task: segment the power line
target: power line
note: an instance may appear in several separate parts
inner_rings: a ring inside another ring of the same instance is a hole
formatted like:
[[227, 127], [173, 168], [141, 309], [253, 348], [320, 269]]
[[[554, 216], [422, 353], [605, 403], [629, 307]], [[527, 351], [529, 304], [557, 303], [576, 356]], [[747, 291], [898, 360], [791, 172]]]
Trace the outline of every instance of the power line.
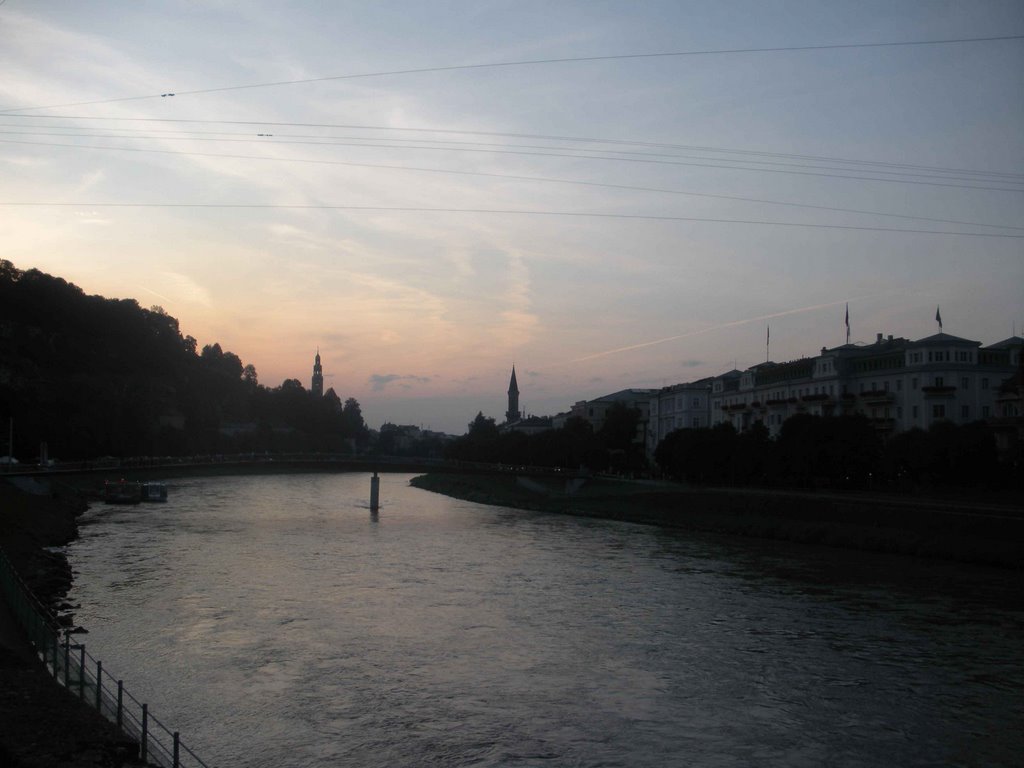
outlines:
[[[735, 170], [854, 180], [1005, 192], [1023, 192], [1021, 189], [907, 179], [893, 179], [843, 174], [764, 168], [749, 168], [708, 163], [683, 162], [664, 160], [644, 160], [637, 158], [621, 158], [584, 155], [560, 155], [556, 153], [516, 152], [512, 154], [552, 157], [567, 157], [608, 161], [614, 161]], [[42, 146], [105, 151], [116, 151], [221, 158], [226, 159], [240, 159], [363, 167], [373, 167], [396, 170], [411, 170], [400, 166], [373, 165], [315, 158], [291, 158], [215, 153], [191, 152], [133, 147], [116, 147], [58, 143], [54, 142], [34, 142], [0, 139], [0, 143], [34, 146]], [[459, 173], [440, 169], [413, 169], [449, 173]]]
[[93, 208], [165, 208], [216, 209], [333, 210], [359, 212], [450, 213], [592, 218], [730, 224], [807, 228], [936, 235], [1013, 239], [1024, 239], [1024, 235], [896, 228], [758, 220], [642, 214], [624, 214], [596, 212], [440, 207], [316, 205], [262, 204], [165, 203], [46, 202], [0, 202], [0, 207], [70, 207]]
[[[1024, 227], [911, 215], [869, 210], [820, 205], [729, 195], [714, 194], [667, 188], [597, 182], [583, 180], [464, 170], [349, 162], [340, 163], [353, 167], [486, 177], [529, 182], [565, 184], [609, 189], [689, 196], [749, 203], [774, 205], [832, 212], [856, 214], [944, 224], [1024, 231]], [[120, 149], [115, 146], [103, 149]], [[266, 159], [282, 159], [278, 158], [261, 158]]]
[[58, 119], [104, 121], [239, 125], [282, 127], [345, 129], [465, 135], [510, 138], [522, 138], [549, 141], [566, 141], [720, 153], [784, 158], [929, 171], [955, 173], [1003, 178], [1024, 178], [1024, 174], [949, 167], [853, 159], [849, 158], [792, 153], [769, 152], [745, 149], [724, 148], [635, 140], [507, 132], [463, 130], [427, 127], [411, 127], [295, 122], [162, 118], [112, 117], [69, 115], [30, 115], [4, 114], [6, 118]]
[[790, 52], [942, 45], [1005, 41], [1024, 39], [1024, 34], [988, 37], [839, 44], [702, 50], [555, 58], [427, 67], [330, 76], [188, 90], [168, 90], [162, 93], [59, 104], [1, 109], [0, 113], [103, 104], [192, 95], [353, 79], [444, 72], [619, 60], [635, 60], [698, 56]]
[[[706, 158], [683, 155], [663, 155], [652, 153], [634, 153], [611, 150], [570, 150], [575, 153], [524, 150], [548, 150], [552, 148], [541, 146], [501, 145], [486, 145], [463, 143], [456, 147], [448, 146], [402, 145], [371, 143], [356, 137], [311, 137], [316, 141], [296, 140], [272, 135], [264, 137], [270, 143], [282, 145], [336, 146], [434, 151], [464, 151], [491, 154], [510, 154], [532, 156], [605, 160], [652, 163], [681, 164], [670, 161], [656, 159], [667, 157], [700, 161]], [[235, 138], [195, 136], [151, 136], [143, 135], [129, 136], [105, 134], [4, 131], [0, 130], [0, 135], [111, 139], [250, 143], [262, 137]], [[861, 171], [839, 167], [809, 165], [771, 161], [750, 160], [746, 162], [785, 168], [808, 168], [816, 170], [849, 171], [938, 180], [985, 181], [972, 175], [925, 174], [886, 170]], [[740, 170], [767, 171], [771, 169], [737, 165], [716, 165], [711, 167]], [[1002, 184], [1024, 184], [1024, 180], [998, 179]], [[729, 159], [712, 158], [724, 163], [739, 163], [743, 161]], [[578, 154], [585, 151], [606, 153], [601, 156]], [[873, 177], [857, 177], [868, 179]]]

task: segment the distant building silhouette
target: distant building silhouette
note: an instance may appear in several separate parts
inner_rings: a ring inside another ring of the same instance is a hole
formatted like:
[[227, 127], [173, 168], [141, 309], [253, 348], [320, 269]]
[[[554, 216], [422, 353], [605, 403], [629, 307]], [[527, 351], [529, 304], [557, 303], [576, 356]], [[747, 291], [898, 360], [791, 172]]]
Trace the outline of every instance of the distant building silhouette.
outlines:
[[519, 409], [519, 391], [517, 383], [515, 368], [513, 364], [508, 393], [508, 409], [505, 415], [507, 424], [520, 420], [521, 416]]
[[311, 385], [311, 392], [314, 397], [322, 398], [324, 393], [323, 386], [323, 376], [321, 362], [321, 358], [318, 349], [317, 351], [314, 363]]

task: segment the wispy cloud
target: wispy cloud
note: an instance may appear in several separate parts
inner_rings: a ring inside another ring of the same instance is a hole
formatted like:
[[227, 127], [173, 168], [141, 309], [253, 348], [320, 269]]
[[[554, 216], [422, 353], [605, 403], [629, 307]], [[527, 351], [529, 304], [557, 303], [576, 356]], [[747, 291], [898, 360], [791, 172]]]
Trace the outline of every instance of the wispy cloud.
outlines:
[[598, 352], [568, 361], [568, 363], [579, 363], [620, 353], [649, 347], [669, 342], [757, 322], [839, 306], [855, 299], [870, 298], [863, 296], [819, 304], [738, 320], [668, 337]]
[[423, 384], [430, 383], [431, 378], [427, 377], [412, 375], [384, 374], [373, 374], [368, 378], [373, 391], [382, 391], [390, 384], [397, 382], [407, 382]]
[[198, 304], [208, 307], [213, 304], [208, 290], [193, 279], [186, 275], [174, 272], [162, 272], [160, 274], [165, 283], [180, 300]]

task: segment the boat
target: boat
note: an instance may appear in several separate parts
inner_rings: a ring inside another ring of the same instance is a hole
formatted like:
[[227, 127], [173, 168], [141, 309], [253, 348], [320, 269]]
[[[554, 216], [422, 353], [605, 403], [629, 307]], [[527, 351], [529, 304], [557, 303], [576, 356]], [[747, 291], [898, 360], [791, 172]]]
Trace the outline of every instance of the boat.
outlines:
[[140, 484], [136, 482], [130, 482], [123, 479], [119, 481], [105, 481], [103, 497], [105, 503], [110, 504], [137, 504], [141, 502], [142, 498], [142, 493]]
[[167, 502], [167, 489], [166, 484], [159, 482], [151, 482], [143, 482], [140, 487], [141, 493], [141, 500], [145, 502]]

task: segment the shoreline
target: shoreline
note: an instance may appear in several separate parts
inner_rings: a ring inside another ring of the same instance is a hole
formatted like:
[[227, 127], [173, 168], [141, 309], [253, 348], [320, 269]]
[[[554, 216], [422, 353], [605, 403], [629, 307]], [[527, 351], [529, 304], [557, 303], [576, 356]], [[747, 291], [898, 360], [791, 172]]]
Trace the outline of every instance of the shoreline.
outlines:
[[680, 529], [781, 540], [859, 550], [899, 554], [1024, 571], [1024, 510], [1017, 506], [876, 495], [695, 487], [664, 483], [640, 483], [594, 477], [573, 494], [553, 482], [520, 484], [512, 477], [442, 474], [423, 474], [411, 480], [414, 487], [473, 502], [543, 512], [590, 517]]

